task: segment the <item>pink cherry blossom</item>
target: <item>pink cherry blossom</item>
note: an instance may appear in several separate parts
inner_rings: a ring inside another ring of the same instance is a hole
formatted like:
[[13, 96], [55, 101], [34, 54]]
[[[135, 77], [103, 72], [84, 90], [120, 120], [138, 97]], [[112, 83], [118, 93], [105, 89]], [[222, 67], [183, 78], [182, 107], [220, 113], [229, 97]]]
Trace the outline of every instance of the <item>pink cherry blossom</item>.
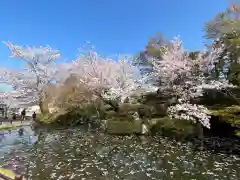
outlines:
[[78, 77], [80, 82], [85, 84], [89, 89], [93, 91], [97, 94], [105, 99], [119, 99], [123, 101], [130, 95], [137, 90], [144, 86], [142, 82], [141, 83], [141, 78], [139, 70], [134, 66], [132, 65], [132, 61], [133, 57], [129, 56], [119, 56], [117, 60], [102, 57], [96, 53], [92, 52], [88, 54], [90, 55], [80, 54], [74, 62], [73, 60], [73, 64], [71, 72], [76, 74]]
[[199, 54], [196, 60], [192, 60], [182, 47], [182, 43], [179, 37], [176, 37], [170, 46], [163, 55], [161, 59], [157, 59], [155, 58], [151, 59], [153, 65], [153, 69], [152, 76], [156, 82], [160, 81], [159, 89], [163, 92], [167, 90], [168, 95], [170, 93], [174, 96], [178, 98], [178, 104], [174, 106], [170, 106], [168, 110], [170, 117], [182, 119], [191, 120], [194, 122], [199, 121], [204, 127], [210, 128], [209, 115], [209, 111], [205, 107], [201, 105], [191, 104], [190, 100], [203, 95], [204, 89], [214, 89], [219, 90], [223, 88], [229, 87], [233, 87], [233, 85], [229, 84], [227, 80], [223, 78], [217, 81], [203, 75], [212, 71], [215, 63], [219, 61], [219, 57], [223, 51], [223, 47], [212, 49], [212, 51], [207, 53], [199, 53]]

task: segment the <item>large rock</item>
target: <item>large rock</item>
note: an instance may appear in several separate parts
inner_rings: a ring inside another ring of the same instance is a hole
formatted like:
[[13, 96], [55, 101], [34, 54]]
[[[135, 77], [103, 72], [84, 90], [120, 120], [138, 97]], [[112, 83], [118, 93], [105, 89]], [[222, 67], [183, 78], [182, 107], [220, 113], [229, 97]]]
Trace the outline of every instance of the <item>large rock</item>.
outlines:
[[190, 121], [175, 119], [170, 119], [169, 117], [165, 117], [163, 118], [156, 118], [149, 121], [151, 128], [150, 130], [152, 134], [161, 134], [161, 135], [175, 138], [179, 139], [183, 139], [191, 136], [195, 136], [196, 134], [196, 128], [194, 123], [193, 125]]
[[141, 121], [130, 121], [126, 120], [124, 121], [112, 120], [108, 120], [107, 123], [107, 130], [106, 132], [110, 134], [126, 135], [135, 134], [141, 134], [142, 132], [142, 128]]

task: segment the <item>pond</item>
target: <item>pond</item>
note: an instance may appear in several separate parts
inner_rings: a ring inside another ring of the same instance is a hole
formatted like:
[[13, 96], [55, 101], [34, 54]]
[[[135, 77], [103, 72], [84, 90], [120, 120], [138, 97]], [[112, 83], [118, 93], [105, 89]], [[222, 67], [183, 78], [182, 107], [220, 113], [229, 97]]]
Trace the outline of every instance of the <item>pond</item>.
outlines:
[[0, 163], [3, 167], [10, 168], [19, 173], [23, 173], [28, 174], [28, 179], [39, 180], [48, 179], [61, 180], [59, 179], [88, 180], [110, 180], [121, 179], [125, 180], [176, 179], [191, 180], [189, 179], [204, 180], [219, 179], [237, 180], [240, 176], [240, 159], [238, 155], [214, 154], [209, 151], [193, 151], [191, 143], [181, 143], [161, 137], [147, 137], [125, 136], [123, 137], [107, 135], [99, 132], [88, 131], [83, 128], [43, 133], [37, 137], [32, 130], [28, 127], [25, 133], [20, 137], [16, 131], [1, 136], [0, 143], [0, 154], [1, 156]]

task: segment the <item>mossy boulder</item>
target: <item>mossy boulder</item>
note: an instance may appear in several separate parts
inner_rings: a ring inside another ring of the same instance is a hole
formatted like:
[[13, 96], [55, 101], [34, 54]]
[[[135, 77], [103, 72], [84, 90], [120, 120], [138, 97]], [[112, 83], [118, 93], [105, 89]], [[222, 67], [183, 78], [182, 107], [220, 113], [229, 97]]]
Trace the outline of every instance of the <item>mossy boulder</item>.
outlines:
[[107, 128], [106, 130], [108, 134], [122, 135], [139, 134], [140, 134], [142, 129], [141, 122], [142, 121], [135, 121], [121, 120], [123, 121], [115, 120], [108, 120], [107, 123]]
[[219, 117], [219, 120], [231, 124], [231, 126], [240, 128], [240, 106], [229, 106], [231, 107], [227, 107], [216, 110], [215, 108], [215, 110], [211, 110], [211, 114], [212, 116], [216, 116]]
[[75, 106], [65, 110], [63, 110], [60, 112], [49, 115], [48, 116], [50, 117], [40, 120], [44, 122], [48, 121], [52, 124], [58, 125], [61, 126], [72, 126], [85, 124], [90, 123], [98, 123], [99, 121], [99, 119], [105, 119], [106, 114], [106, 110], [105, 109], [109, 107], [98, 107], [93, 104], [83, 104], [80, 106]]
[[147, 105], [140, 104], [136, 104], [124, 103], [119, 105], [119, 110], [118, 112], [111, 110], [107, 111], [106, 114], [107, 114], [106, 118], [109, 119], [130, 119], [134, 120], [133, 119], [132, 115], [137, 111], [141, 119], [142, 118], [150, 118], [152, 113], [152, 107]]
[[165, 136], [172, 137], [176, 139], [184, 139], [188, 137], [196, 136], [197, 135], [196, 126], [189, 121], [184, 120], [172, 119], [168, 118], [170, 117], [164, 117], [162, 118], [156, 118], [151, 120], [150, 122], [151, 124], [152, 122], [150, 131], [154, 134], [159, 134]]
[[240, 131], [240, 106], [235, 105], [229, 106], [214, 105], [207, 108], [210, 109], [211, 115], [210, 124], [211, 122], [211, 129], [207, 130], [204, 131], [206, 135], [224, 137], [236, 137], [236, 135], [238, 136], [237, 132]]

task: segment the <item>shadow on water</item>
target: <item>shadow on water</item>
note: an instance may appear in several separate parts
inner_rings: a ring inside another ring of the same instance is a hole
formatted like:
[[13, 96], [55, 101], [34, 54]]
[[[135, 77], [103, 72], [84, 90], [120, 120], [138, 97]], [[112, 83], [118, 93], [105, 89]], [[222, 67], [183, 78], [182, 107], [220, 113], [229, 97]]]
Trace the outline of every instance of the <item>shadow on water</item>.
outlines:
[[[80, 128], [47, 132], [41, 132], [39, 136], [35, 136], [33, 131], [29, 127], [25, 130], [29, 133], [24, 133], [20, 137], [17, 131], [12, 132], [1, 137], [0, 144], [1, 164], [5, 167], [11, 168], [18, 172], [24, 172], [28, 174], [29, 179], [37, 180], [48, 179], [73, 179], [112, 180], [117, 179], [132, 180], [136, 179], [141, 180], [156, 179], [199, 179], [203, 180], [216, 179], [238, 179], [240, 176], [240, 158], [236, 155], [228, 155], [220, 153], [213, 153], [210, 151], [193, 151], [193, 147], [192, 143], [187, 143], [179, 142], [158, 136], [153, 137], [119, 136], [112, 136], [96, 131], [88, 131], [84, 128]], [[39, 139], [32, 149], [33, 143]]]

